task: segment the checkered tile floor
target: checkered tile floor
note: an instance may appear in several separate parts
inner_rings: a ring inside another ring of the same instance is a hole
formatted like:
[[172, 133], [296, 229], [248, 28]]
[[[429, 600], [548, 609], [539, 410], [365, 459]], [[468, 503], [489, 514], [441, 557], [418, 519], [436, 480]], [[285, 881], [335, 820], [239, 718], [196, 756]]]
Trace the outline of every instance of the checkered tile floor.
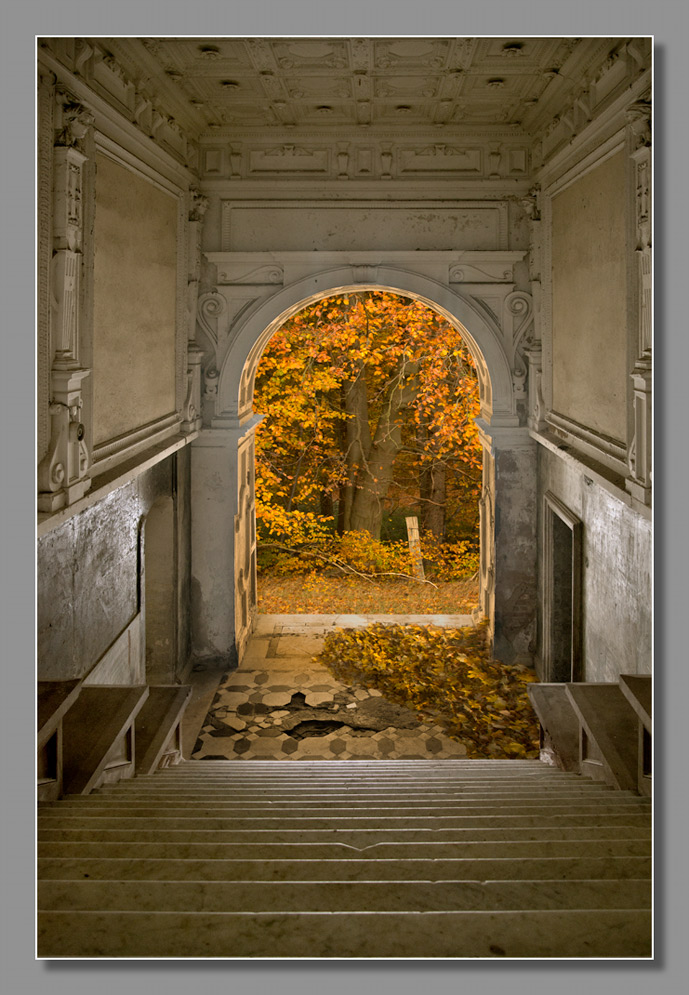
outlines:
[[[313, 659], [320, 650], [327, 630], [348, 625], [363, 625], [383, 617], [321, 616], [261, 616], [240, 667], [223, 676], [195, 745], [192, 759], [265, 760], [433, 759], [456, 758], [466, 755], [465, 746], [444, 736], [439, 726], [420, 723], [417, 712], [388, 701], [376, 690], [341, 683]], [[466, 616], [387, 617], [390, 622], [410, 621], [457, 626], [472, 623]]]

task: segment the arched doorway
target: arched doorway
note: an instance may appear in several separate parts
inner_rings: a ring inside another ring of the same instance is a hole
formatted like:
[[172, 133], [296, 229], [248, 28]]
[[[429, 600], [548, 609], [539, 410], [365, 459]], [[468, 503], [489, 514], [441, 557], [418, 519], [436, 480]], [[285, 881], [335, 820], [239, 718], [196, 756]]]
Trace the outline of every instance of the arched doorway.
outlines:
[[[478, 377], [459, 331], [433, 309], [415, 299], [379, 290], [325, 296], [284, 322], [266, 345], [256, 371], [253, 410], [265, 417], [255, 432], [259, 614], [446, 615], [466, 616], [477, 608], [479, 515], [482, 451], [475, 422], [479, 412]], [[409, 555], [418, 540], [418, 559]]]
[[[421, 274], [382, 266], [345, 267], [318, 272], [284, 287], [236, 315], [230, 334], [215, 334], [216, 368], [209, 371], [214, 396], [209, 425], [192, 445], [192, 572], [195, 595], [193, 626], [195, 649], [198, 655], [240, 658], [249, 636], [256, 604], [256, 544], [253, 490], [254, 430], [261, 417], [253, 412], [253, 386], [259, 359], [268, 341], [284, 321], [309, 304], [327, 295], [381, 289], [419, 300], [435, 310], [459, 330], [477, 366], [482, 414], [478, 422], [484, 456], [481, 513], [480, 608], [489, 620], [496, 650], [506, 662], [530, 662], [536, 631], [536, 449], [527, 429], [525, 395], [526, 365], [519, 351], [530, 311], [529, 295], [503, 292], [502, 301], [508, 312], [521, 318], [516, 330], [501, 328], [494, 315], [475, 298]], [[214, 292], [216, 314], [223, 312], [223, 295]]]

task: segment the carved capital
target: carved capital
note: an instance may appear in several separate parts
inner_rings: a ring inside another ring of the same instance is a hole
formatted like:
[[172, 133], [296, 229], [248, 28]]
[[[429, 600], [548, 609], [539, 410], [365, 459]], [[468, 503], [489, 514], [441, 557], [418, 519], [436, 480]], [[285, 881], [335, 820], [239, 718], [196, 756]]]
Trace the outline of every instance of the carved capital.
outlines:
[[207, 197], [203, 196], [198, 190], [191, 190], [191, 202], [189, 216], [189, 221], [195, 222], [203, 220], [209, 205], [209, 201]]
[[519, 201], [525, 213], [530, 221], [540, 221], [541, 219], [539, 204], [540, 187], [536, 186], [531, 188], [528, 195]]
[[645, 147], [650, 147], [652, 142], [651, 121], [652, 106], [650, 101], [646, 100], [635, 101], [626, 111], [625, 115], [634, 150]]
[[58, 87], [55, 92], [56, 104], [55, 127], [55, 145], [62, 147], [78, 147], [94, 124], [94, 116], [76, 97], [63, 87]]

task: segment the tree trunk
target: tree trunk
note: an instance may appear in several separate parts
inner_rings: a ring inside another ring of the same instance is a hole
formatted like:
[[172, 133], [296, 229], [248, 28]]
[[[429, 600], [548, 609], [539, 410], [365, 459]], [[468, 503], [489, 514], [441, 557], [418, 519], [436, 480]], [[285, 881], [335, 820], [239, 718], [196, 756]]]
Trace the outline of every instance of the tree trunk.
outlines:
[[347, 473], [347, 483], [341, 490], [340, 500], [343, 506], [342, 516], [342, 530], [348, 532], [351, 528], [351, 518], [358, 473], [365, 464], [371, 445], [371, 440], [368, 416], [368, 399], [365, 375], [363, 367], [355, 380], [343, 385], [342, 391], [343, 407], [347, 417], [345, 424], [345, 462]]
[[422, 508], [422, 530], [431, 532], [442, 542], [445, 536], [446, 486], [446, 467], [444, 462], [436, 461], [423, 474], [429, 481]]
[[[402, 445], [401, 427], [397, 420], [400, 413], [415, 397], [416, 389], [409, 385], [400, 390], [400, 379], [404, 370], [401, 364], [399, 369], [388, 385], [373, 440], [370, 445], [366, 460], [357, 477], [350, 518], [350, 530], [355, 531], [366, 531], [379, 540], [381, 530], [385, 499], [393, 479], [394, 460]], [[405, 373], [411, 372], [409, 366]]]

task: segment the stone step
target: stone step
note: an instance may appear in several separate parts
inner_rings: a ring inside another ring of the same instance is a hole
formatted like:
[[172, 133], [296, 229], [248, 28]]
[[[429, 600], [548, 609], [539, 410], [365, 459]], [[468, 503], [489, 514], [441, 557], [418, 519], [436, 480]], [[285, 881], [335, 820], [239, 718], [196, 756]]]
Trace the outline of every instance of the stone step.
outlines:
[[298, 805], [326, 799], [332, 803], [348, 804], [353, 801], [364, 803], [370, 800], [415, 802], [454, 800], [468, 798], [509, 800], [523, 798], [578, 797], [591, 797], [640, 798], [635, 791], [615, 791], [603, 782], [584, 782], [574, 786], [566, 784], [537, 786], [533, 785], [518, 786], [512, 789], [507, 787], [476, 786], [417, 790], [403, 789], [336, 790], [288, 789], [268, 791], [262, 788], [236, 790], [230, 786], [207, 788], [199, 787], [175, 789], [171, 786], [148, 786], [139, 779], [133, 779], [122, 786], [122, 782], [107, 788], [101, 788], [91, 796], [65, 795], [62, 800], [88, 802], [91, 797], [107, 800], [128, 797], [187, 799], [194, 801], [198, 799], [230, 799], [239, 802], [283, 800]]
[[[381, 780], [400, 782], [407, 780], [456, 781], [511, 779], [528, 781], [533, 779], [550, 780], [574, 780], [578, 775], [541, 764], [534, 767], [514, 766], [508, 761], [503, 761], [503, 767], [478, 767], [474, 769], [454, 767], [459, 761], [449, 759], [438, 761], [445, 766], [425, 767], [430, 762], [422, 759], [401, 759], [397, 768], [388, 767], [383, 760], [354, 759], [339, 761], [335, 759], [314, 761], [307, 757], [297, 762], [291, 759], [243, 759], [239, 756], [231, 760], [225, 759], [215, 762], [204, 759], [182, 762], [159, 771], [160, 779], [173, 781], [188, 778], [267, 780], [288, 780], [321, 781], [348, 780], [363, 783], [376, 783]], [[481, 761], [468, 761], [477, 764]]]
[[[478, 759], [474, 760], [435, 760], [431, 758], [427, 760], [376, 760], [366, 761], [366, 765], [371, 768], [380, 767], [419, 767], [423, 764], [426, 769], [452, 767], [463, 767], [472, 770], [486, 769], [494, 767], [504, 770], [518, 770], [521, 766], [533, 770], [557, 770], [553, 767], [544, 767], [540, 760], [517, 759], [507, 760]], [[308, 766], [315, 768], [324, 768], [339, 765], [343, 770], [352, 765], [350, 760], [308, 760]], [[203, 767], [223, 767], [227, 765], [227, 760], [205, 760]], [[272, 766], [276, 768], [282, 768], [282, 762], [277, 760], [272, 761], [268, 760], [261, 763], [261, 768]], [[196, 767], [198, 761], [192, 760], [185, 760], [178, 769]]]
[[476, 858], [472, 859], [452, 858], [429, 859], [424, 857], [360, 859], [249, 859], [238, 858], [209, 860], [158, 858], [139, 858], [135, 853], [126, 858], [92, 857], [47, 857], [38, 859], [38, 875], [43, 880], [93, 880], [236, 881], [284, 881], [417, 880], [433, 881], [444, 880], [596, 880], [617, 881], [625, 879], [643, 880], [650, 879], [653, 864], [649, 857], [598, 857], [584, 858], [564, 857]]
[[75, 911], [192, 912], [350, 912], [512, 910], [650, 908], [650, 883], [646, 881], [520, 881], [433, 881], [294, 882], [90, 881], [39, 881], [37, 906], [40, 911], [67, 908]]
[[[209, 784], [215, 782], [222, 784], [232, 783], [254, 785], [259, 783], [280, 786], [295, 784], [336, 786], [346, 784], [361, 787], [424, 785], [436, 787], [442, 784], [454, 786], [484, 782], [491, 785], [500, 783], [511, 784], [549, 783], [557, 781], [572, 783], [571, 778], [576, 776], [563, 771], [550, 773], [530, 772], [506, 774], [499, 772], [477, 772], [467, 776], [458, 772], [432, 773], [415, 772], [398, 773], [382, 771], [375, 775], [357, 777], [353, 772], [327, 774], [323, 772], [287, 773], [282, 777], [275, 771], [260, 776], [252, 770], [266, 762], [258, 760], [227, 761], [226, 765], [231, 771], [218, 771], [203, 773], [190, 772], [170, 773], [175, 768], [167, 768], [161, 771], [157, 782]], [[301, 769], [307, 762], [286, 759], [280, 763], [285, 767]], [[352, 760], [351, 764], [355, 766], [363, 761]]]
[[537, 840], [607, 840], [626, 839], [651, 840], [650, 827], [625, 825], [603, 826], [585, 824], [580, 826], [541, 826], [529, 827], [448, 829], [442, 830], [424, 829], [362, 830], [244, 830], [224, 831], [220, 830], [158, 829], [39, 829], [38, 838], [41, 842], [126, 842], [130, 844], [156, 842], [239, 844], [254, 841], [265, 843], [327, 843], [335, 837], [348, 846], [362, 848], [385, 842], [415, 843], [432, 842], [450, 843]]
[[149, 820], [166, 828], [176, 828], [176, 823], [198, 829], [217, 828], [259, 829], [300, 827], [324, 829], [336, 825], [341, 828], [366, 828], [375, 823], [387, 828], [394, 825], [444, 828], [460, 820], [489, 818], [500, 820], [542, 816], [548, 819], [557, 816], [574, 816], [578, 819], [595, 815], [599, 817], [620, 816], [648, 820], [651, 816], [647, 805], [643, 806], [630, 799], [606, 799], [598, 804], [572, 800], [510, 805], [509, 815], [505, 815], [505, 805], [444, 805], [419, 807], [366, 805], [357, 809], [320, 806], [313, 806], [306, 817], [299, 808], [276, 805], [246, 807], [229, 803], [201, 807], [192, 803], [181, 805], [153, 805], [143, 802], [137, 806], [127, 802], [101, 806], [95, 798], [89, 806], [71, 805], [67, 803], [39, 808], [38, 825], [45, 826], [81, 825], [86, 820], [106, 821], [117, 828], [133, 820]]
[[37, 953], [40, 958], [107, 957], [350, 958], [473, 957], [597, 957], [610, 958], [651, 956], [651, 916], [647, 910], [581, 910], [449, 912], [330, 913], [82, 912], [72, 910], [43, 912], [38, 925]]
[[[303, 808], [297, 805], [255, 803], [244, 805], [235, 805], [226, 801], [209, 806], [186, 802], [175, 805], [171, 802], [129, 801], [99, 805], [94, 798], [92, 805], [84, 806], [61, 803], [59, 808], [43, 807], [39, 810], [39, 822], [44, 825], [55, 825], [57, 819], [74, 819], [89, 818], [98, 819], [123, 818], [146, 819], [151, 818], [240, 819], [256, 821], [281, 819], [289, 829], [295, 819], [304, 819]], [[326, 803], [312, 809], [308, 819], [380, 819], [384, 820], [405, 818], [426, 826], [432, 819], [448, 819], [454, 817], [503, 816], [507, 806], [471, 803], [433, 806], [407, 805], [330, 805]], [[607, 801], [598, 805], [566, 799], [509, 805], [510, 817], [543, 814], [549, 815], [584, 814], [631, 814], [638, 818], [650, 818], [649, 805], [639, 805], [634, 798]]]
[[44, 812], [38, 818], [38, 831], [69, 829], [100, 832], [107, 827], [114, 831], [127, 830], [205, 832], [297, 832], [301, 831], [350, 832], [397, 832], [460, 831], [519, 828], [583, 827], [594, 824], [598, 827], [636, 826], [643, 827], [650, 825], [648, 813], [608, 811], [593, 807], [589, 813], [574, 807], [567, 813], [553, 813], [548, 809], [534, 814], [495, 814], [489, 811], [479, 815], [420, 816], [366, 815], [346, 817], [340, 815], [318, 816], [233, 817], [159, 816], [98, 816]]
[[650, 812], [650, 801], [641, 799], [637, 796], [567, 794], [547, 796], [522, 795], [509, 798], [478, 796], [458, 796], [453, 798], [423, 799], [352, 799], [350, 803], [342, 799], [315, 799], [273, 798], [260, 795], [245, 799], [238, 799], [230, 794], [210, 798], [206, 796], [150, 796], [134, 794], [115, 797], [94, 795], [83, 801], [68, 799], [39, 805], [38, 812], [40, 816], [58, 813], [81, 814], [130, 811], [136, 813], [149, 809], [166, 813], [173, 809], [184, 815], [188, 812], [219, 814], [243, 813], [248, 816], [278, 813], [287, 817], [304, 812], [362, 815], [368, 812], [420, 814], [437, 812], [445, 814], [473, 809], [500, 811], [513, 811], [517, 808], [534, 808], [538, 809], [584, 807], [588, 809], [616, 808], [625, 811], [635, 810], [640, 814]]
[[[177, 780], [162, 778], [153, 786], [159, 790], [179, 790], [230, 789], [248, 792], [258, 790], [273, 791], [300, 790], [313, 793], [320, 790], [342, 792], [350, 790], [365, 793], [373, 791], [404, 791], [408, 792], [423, 791], [489, 790], [493, 789], [526, 790], [544, 790], [548, 788], [568, 786], [572, 783], [565, 774], [560, 777], [488, 778], [449, 778], [437, 779], [422, 777], [395, 779], [383, 776], [367, 781], [347, 777], [326, 779], [318, 777], [298, 779], [294, 778], [276, 778], [254, 779], [234, 777], [181, 778]], [[598, 783], [582, 779], [580, 783], [588, 785]], [[111, 790], [110, 786], [104, 786], [101, 790]]]
[[[286, 783], [294, 782], [313, 783], [355, 783], [365, 787], [381, 783], [402, 784], [409, 782], [437, 784], [444, 782], [456, 784], [484, 781], [492, 783], [497, 781], [529, 783], [533, 781], [575, 781], [580, 775], [541, 765], [541, 769], [526, 768], [509, 770], [479, 769], [474, 771], [458, 770], [454, 768], [424, 770], [425, 760], [406, 760], [407, 769], [377, 771], [362, 759], [348, 759], [349, 768], [343, 769], [339, 760], [323, 761], [323, 766], [314, 770], [309, 759], [296, 761], [290, 758], [282, 759], [276, 762], [266, 759], [227, 759], [211, 769], [207, 761], [199, 760], [165, 768], [156, 774], [155, 781], [170, 781], [197, 780], [204, 783], [211, 780]], [[362, 767], [362, 773], [357, 775], [356, 767]], [[447, 759], [441, 763], [451, 764], [455, 762]], [[372, 761], [382, 765], [384, 761]], [[283, 775], [279, 768], [285, 769]]]
[[[291, 842], [220, 842], [213, 838], [210, 842], [162, 841], [158, 837], [148, 842], [137, 841], [136, 846], [136, 859], [195, 859], [199, 860], [248, 859], [265, 861], [279, 858], [323, 860], [327, 859], [362, 860], [423, 858], [428, 859], [482, 859], [562, 858], [581, 859], [617, 857], [649, 857], [651, 853], [651, 839], [631, 838], [616, 832], [608, 839], [594, 838], [587, 834], [580, 838], [554, 838], [516, 839], [507, 834], [505, 838], [482, 840], [473, 838], [449, 842], [441, 840], [398, 842], [365, 841], [358, 847], [350, 841], [307, 842], [295, 840]], [[37, 857], [68, 857], [81, 859], [86, 857], [133, 858], [132, 842], [126, 841], [57, 840], [45, 841], [38, 840]]]

